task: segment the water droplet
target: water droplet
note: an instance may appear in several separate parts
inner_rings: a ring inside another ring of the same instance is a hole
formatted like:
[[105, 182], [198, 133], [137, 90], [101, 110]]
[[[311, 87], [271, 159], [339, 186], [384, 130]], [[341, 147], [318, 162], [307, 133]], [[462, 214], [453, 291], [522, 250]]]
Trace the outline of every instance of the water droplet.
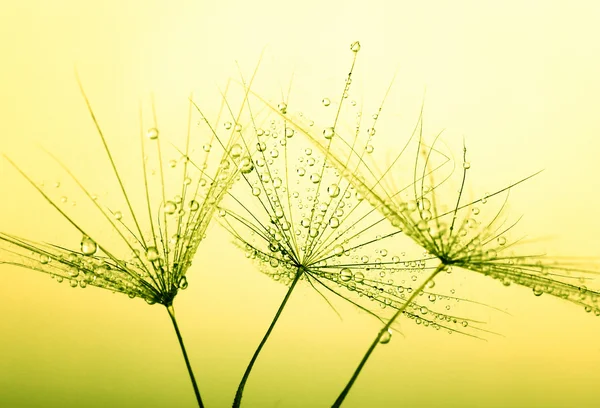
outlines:
[[236, 158], [240, 157], [243, 151], [243, 150], [242, 146], [238, 144], [234, 144], [231, 148], [230, 150], [230, 154], [232, 158]]
[[321, 179], [321, 176], [317, 173], [313, 173], [310, 177], [311, 182], [315, 184], [319, 183]]
[[323, 136], [327, 139], [331, 139], [334, 135], [334, 128], [332, 127], [327, 127], [329, 128], [325, 128], [323, 132]]
[[117, 220], [121, 220], [123, 215], [121, 211], [116, 211], [114, 214], [115, 219]]
[[147, 259], [151, 262], [158, 260], [159, 256], [158, 249], [155, 247], [152, 246], [147, 248], [146, 255]]
[[355, 41], [357, 42], [352, 43], [350, 47], [351, 51], [355, 53], [357, 53], [359, 51], [361, 47], [359, 41]]
[[286, 128], [285, 131], [285, 136], [288, 138], [292, 138], [295, 133], [294, 129], [290, 128]]
[[372, 136], [375, 135], [376, 131], [376, 129], [374, 128], [369, 128], [367, 131], [368, 135]]
[[184, 276], [182, 276], [179, 281], [178, 286], [180, 289], [185, 290], [188, 286], [188, 282], [186, 277]]
[[176, 211], [177, 207], [177, 205], [172, 201], [166, 201], [164, 205], [164, 212], [167, 214], [172, 214]]
[[389, 329], [385, 331], [380, 338], [379, 343], [382, 344], [387, 344], [391, 341], [392, 333], [390, 329]]
[[81, 252], [85, 255], [90, 256], [95, 254], [97, 250], [97, 244], [90, 238], [84, 235], [81, 242]]
[[334, 217], [332, 217], [329, 221], [329, 223], [328, 223], [331, 228], [336, 228], [338, 227], [340, 223], [338, 218]]
[[52, 259], [48, 256], [43, 254], [41, 255], [40, 256], [40, 263], [46, 265], [44, 264], [48, 264], [51, 260]]
[[252, 190], [252, 194], [255, 196], [259, 196], [261, 192], [261, 189], [257, 187], [253, 187]]
[[232, 123], [228, 121], [229, 122], [225, 122], [224, 125], [225, 129], [228, 130], [232, 128]]
[[373, 145], [370, 145], [370, 144], [365, 147], [365, 151], [369, 154], [371, 154], [374, 150], [374, 149]]
[[498, 237], [497, 240], [498, 244], [502, 246], [506, 244], [506, 238], [502, 236], [500, 237]]
[[543, 293], [543, 289], [538, 285], [537, 285], [533, 288], [533, 292], [535, 296], [541, 296]]
[[353, 279], [353, 275], [351, 270], [347, 268], [343, 268], [339, 273], [340, 277], [340, 280], [344, 282], [347, 282]]
[[243, 127], [239, 124], [236, 124], [234, 128], [235, 131], [237, 132], [241, 132], [242, 128]]
[[286, 103], [284, 102], [280, 103], [279, 102], [278, 107], [279, 110], [282, 114], [286, 114], [287, 112], [287, 107], [288, 107]]
[[254, 166], [250, 157], [245, 157], [240, 161], [239, 168], [241, 172], [241, 173], [246, 174], [251, 173], [254, 168]]
[[323, 98], [322, 102], [323, 106], [327, 106], [326, 107], [330, 105], [331, 103], [330, 99], [328, 98]]
[[339, 196], [340, 192], [340, 189], [338, 185], [336, 184], [331, 184], [327, 189], [327, 193], [328, 193], [330, 197], [334, 198]]
[[156, 140], [158, 138], [159, 132], [157, 128], [151, 128], [147, 131], [147, 135], [148, 139], [152, 140]]
[[471, 165], [470, 162], [464, 162], [463, 164], [463, 168], [466, 169], [470, 169]]
[[335, 247], [334, 245], [333, 251], [336, 256], [342, 256], [343, 252], [344, 252], [344, 248], [340, 245], [336, 245]]
[[192, 211], [193, 212], [198, 210], [200, 206], [200, 204], [195, 200], [190, 200], [189, 204], [190, 211]]

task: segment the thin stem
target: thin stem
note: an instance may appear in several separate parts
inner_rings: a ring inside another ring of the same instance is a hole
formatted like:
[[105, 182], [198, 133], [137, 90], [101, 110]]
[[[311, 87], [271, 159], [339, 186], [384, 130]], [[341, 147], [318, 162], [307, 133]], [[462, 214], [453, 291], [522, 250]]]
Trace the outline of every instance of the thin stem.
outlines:
[[204, 407], [197, 384], [194, 376], [188, 356], [185, 348], [181, 334], [179, 330], [177, 322], [175, 316], [174, 306], [170, 305], [166, 307], [168, 312], [171, 319], [177, 336], [188, 371], [190, 378], [198, 404], [199, 408], [204, 408]]
[[241, 404], [244, 388], [254, 364], [258, 357], [263, 347], [267, 341], [279, 318], [290, 297], [291, 293], [303, 274], [303, 269], [299, 268], [287, 292], [268, 329], [262, 339], [250, 361], [239, 385], [232, 406], [234, 408], [239, 408]]
[[423, 291], [426, 286], [437, 274], [445, 269], [448, 266], [442, 262], [433, 272], [412, 294], [405, 303], [401, 306], [380, 331], [363, 357], [346, 386], [333, 404], [331, 408], [339, 408], [343, 402], [370, 356], [380, 341], [384, 334], [386, 334], [395, 320], [399, 317], [418, 295]]

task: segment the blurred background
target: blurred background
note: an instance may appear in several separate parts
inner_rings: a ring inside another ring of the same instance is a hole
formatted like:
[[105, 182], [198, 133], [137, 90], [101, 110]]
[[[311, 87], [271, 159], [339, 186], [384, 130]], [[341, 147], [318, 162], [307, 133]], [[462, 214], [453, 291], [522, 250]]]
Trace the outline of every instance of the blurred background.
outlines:
[[[350, 43], [359, 39], [362, 45], [355, 72], [358, 82], [352, 98], [376, 108], [393, 77], [397, 76], [385, 109], [404, 126], [415, 122], [423, 99], [426, 134], [433, 135], [444, 129], [443, 139], [459, 154], [464, 136], [472, 166], [470, 191], [479, 196], [544, 168], [543, 172], [511, 194], [511, 214], [525, 215], [519, 227], [544, 251], [558, 255], [596, 257], [600, 255], [598, 204], [600, 137], [599, 103], [600, 87], [600, 5], [594, 1], [421, 1], [312, 1], [125, 1], [26, 0], [0, 5], [0, 149], [40, 182], [54, 183], [67, 177], [49, 164], [44, 148], [58, 156], [102, 194], [119, 194], [76, 82], [76, 68], [123, 174], [139, 172], [138, 108], [154, 95], [161, 131], [185, 133], [188, 95], [211, 112], [220, 105], [220, 93], [229, 78], [249, 77], [264, 51], [254, 90], [275, 99], [293, 76], [292, 97], [297, 105], [319, 108], [322, 98], [339, 96], [351, 61]], [[477, 307], [493, 334], [483, 341], [400, 322], [403, 335], [395, 334], [390, 344], [378, 348], [346, 401], [346, 407], [406, 406], [411, 407], [593, 407], [600, 397], [600, 318], [550, 296], [534, 297], [529, 289], [506, 287], [484, 277], [453, 274], [460, 296], [488, 303], [510, 314]], [[161, 307], [93, 288], [73, 289], [36, 272], [0, 264], [0, 407], [195, 406], [193, 394], [169, 319]], [[260, 274], [215, 222], [188, 273], [189, 288], [178, 296], [175, 307], [205, 403], [210, 407], [228, 407], [248, 361], [285, 292], [285, 287]], [[334, 401], [378, 329], [377, 322], [346, 304], [335, 303], [343, 321], [313, 291], [303, 288], [296, 292], [247, 384], [244, 407], [326, 407]], [[0, 230], [77, 249], [80, 237], [4, 159], [0, 164]], [[403, 134], [376, 135], [379, 150], [402, 145]], [[65, 197], [76, 192], [63, 185]]]

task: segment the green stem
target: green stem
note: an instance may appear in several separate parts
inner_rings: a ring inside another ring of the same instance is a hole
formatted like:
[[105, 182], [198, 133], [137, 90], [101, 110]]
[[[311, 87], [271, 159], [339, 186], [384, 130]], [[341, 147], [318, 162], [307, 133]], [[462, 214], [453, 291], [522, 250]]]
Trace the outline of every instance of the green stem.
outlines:
[[168, 312], [171, 319], [179, 342], [186, 365], [194, 391], [198, 404], [199, 408], [204, 408], [204, 407], [197, 384], [190, 363], [177, 322], [175, 316], [174, 306], [170, 305], [166, 307]]
[[258, 357], [263, 347], [267, 341], [291, 295], [292, 291], [303, 274], [302, 268], [298, 268], [296, 275], [289, 288], [270, 325], [257, 348], [248, 365], [236, 392], [233, 404], [232, 405], [233, 408], [239, 408], [241, 404], [244, 388], [254, 364]]
[[434, 271], [412, 294], [408, 299], [396, 312], [386, 324], [379, 332], [360, 362], [349, 381], [332, 406], [332, 408], [339, 408], [343, 402], [370, 356], [380, 341], [383, 335], [387, 333], [394, 321], [405, 311], [409, 304], [411, 304], [418, 294], [422, 292], [427, 284], [429, 282], [440, 272], [445, 269], [447, 265], [441, 263]]

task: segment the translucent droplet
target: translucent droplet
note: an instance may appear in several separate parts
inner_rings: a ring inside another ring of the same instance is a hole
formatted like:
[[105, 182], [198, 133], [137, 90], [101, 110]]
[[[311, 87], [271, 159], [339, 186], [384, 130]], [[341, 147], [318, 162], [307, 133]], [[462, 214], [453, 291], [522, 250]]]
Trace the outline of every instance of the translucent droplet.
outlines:
[[246, 174], [251, 173], [254, 168], [254, 166], [250, 157], [245, 157], [240, 161], [239, 168], [241, 172], [241, 173]]
[[180, 289], [185, 290], [188, 286], [188, 282], [186, 277], [184, 276], [182, 276], [179, 281], [178, 286]]
[[147, 131], [147, 135], [148, 139], [152, 140], [156, 140], [158, 138], [159, 132], [157, 128], [151, 128]]
[[279, 102], [278, 107], [279, 110], [282, 114], [286, 114], [287, 112], [287, 107], [288, 107], [286, 103], [284, 102], [280, 103]]
[[374, 150], [374, 149], [373, 145], [370, 145], [370, 144], [365, 147], [365, 151], [369, 154], [371, 154]]
[[43, 254], [41, 255], [40, 256], [40, 263], [43, 264], [48, 264], [51, 260], [52, 259], [48, 256]]
[[352, 43], [350, 47], [351, 51], [355, 53], [359, 51], [361, 47], [359, 41], [355, 41], [357, 42]]
[[228, 130], [232, 128], [232, 123], [228, 121], [229, 122], [225, 122], [224, 125], [225, 129]]
[[158, 260], [159, 256], [158, 249], [155, 247], [152, 246], [147, 248], [146, 255], [147, 259], [151, 262]]
[[339, 272], [340, 278], [341, 281], [346, 282], [352, 280], [353, 276], [351, 269], [345, 268]]
[[177, 161], [175, 160], [171, 160], [169, 161], [169, 165], [171, 168], [175, 168], [177, 164]]
[[269, 152], [271, 153], [269, 153], [272, 158], [277, 158], [279, 155], [279, 151], [276, 149], [274, 149]]
[[463, 164], [463, 168], [465, 169], [469, 169], [471, 166], [470, 162], [464, 162]]
[[116, 220], [120, 220], [122, 219], [122, 215], [121, 211], [116, 211], [114, 214], [114, 216]]
[[328, 223], [331, 228], [336, 228], [338, 227], [340, 223], [338, 218], [334, 217], [332, 217], [329, 221], [329, 223]]
[[385, 332], [384, 332], [380, 338], [379, 343], [382, 344], [388, 344], [391, 340], [392, 335], [392, 331], [389, 329]]
[[364, 280], [364, 274], [361, 272], [356, 272], [354, 275], [354, 281], [357, 283], [362, 283]]
[[335, 245], [333, 249], [335, 255], [338, 256], [342, 256], [343, 252], [344, 252], [344, 248], [340, 245]]
[[95, 254], [97, 250], [97, 244], [91, 238], [84, 235], [81, 242], [81, 252], [85, 255], [89, 256]]
[[328, 98], [323, 98], [322, 102], [323, 106], [327, 106], [326, 107], [330, 105], [331, 103], [330, 99]]
[[230, 150], [230, 154], [232, 158], [236, 158], [240, 157], [243, 151], [243, 150], [242, 146], [238, 144], [234, 144]]
[[338, 185], [336, 184], [331, 184], [327, 189], [327, 193], [328, 193], [330, 197], [334, 198], [340, 195], [340, 189]]
[[258, 142], [256, 146], [257, 150], [260, 152], [262, 152], [266, 150], [266, 144], [263, 142]]
[[506, 238], [502, 236], [500, 237], [498, 237], [497, 240], [498, 244], [501, 245], [501, 246], [506, 244]]
[[190, 211], [192, 211], [193, 212], [198, 210], [200, 206], [200, 204], [195, 200], [190, 200], [189, 205]]
[[286, 128], [285, 131], [285, 136], [288, 138], [292, 138], [295, 133], [294, 129], [290, 128]]
[[166, 201], [164, 207], [164, 212], [167, 214], [172, 214], [176, 212], [177, 206], [173, 201]]
[[319, 183], [321, 179], [320, 175], [317, 173], [312, 173], [310, 177], [311, 182], [315, 184]]
[[376, 131], [376, 129], [374, 128], [369, 128], [367, 131], [367, 133], [371, 136], [375, 135]]
[[331, 139], [334, 135], [334, 128], [332, 127], [327, 127], [329, 128], [325, 128], [323, 132], [323, 136], [327, 139]]
[[540, 286], [536, 286], [533, 288], [533, 292], [535, 296], [541, 296], [543, 294], [543, 290]]
[[234, 128], [235, 131], [237, 132], [241, 132], [242, 128], [243, 127], [239, 124], [236, 124]]
[[261, 189], [257, 187], [253, 187], [252, 190], [252, 194], [255, 196], [259, 196], [261, 192]]

